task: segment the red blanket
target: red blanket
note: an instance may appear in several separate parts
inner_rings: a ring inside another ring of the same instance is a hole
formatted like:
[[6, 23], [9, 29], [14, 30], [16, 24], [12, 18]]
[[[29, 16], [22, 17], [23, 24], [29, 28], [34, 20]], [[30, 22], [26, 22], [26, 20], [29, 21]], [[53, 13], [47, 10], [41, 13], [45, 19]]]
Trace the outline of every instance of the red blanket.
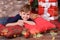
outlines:
[[20, 26], [16, 25], [17, 26], [12, 26], [6, 27], [6, 28], [2, 30], [2, 34], [3, 33], [5, 37], [11, 37], [15, 35], [20, 35], [22, 30], [22, 28]]
[[0, 35], [2, 35], [4, 34], [1, 34], [1, 31], [6, 27], [4, 25], [0, 24], [0, 31]]

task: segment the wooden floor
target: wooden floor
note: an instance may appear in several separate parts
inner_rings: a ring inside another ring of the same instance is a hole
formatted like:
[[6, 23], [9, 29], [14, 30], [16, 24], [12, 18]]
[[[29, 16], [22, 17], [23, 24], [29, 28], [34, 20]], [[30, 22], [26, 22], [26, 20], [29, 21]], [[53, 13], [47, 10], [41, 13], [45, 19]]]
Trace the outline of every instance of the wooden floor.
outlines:
[[[5, 37], [0, 37], [0, 40], [52, 40], [52, 36], [48, 33], [46, 35], [45, 33], [42, 37], [38, 38], [27, 38], [27, 39], [23, 37], [18, 37], [10, 39], [4, 38]], [[56, 32], [58, 33], [55, 37], [55, 39], [53, 40], [60, 40], [60, 31]]]

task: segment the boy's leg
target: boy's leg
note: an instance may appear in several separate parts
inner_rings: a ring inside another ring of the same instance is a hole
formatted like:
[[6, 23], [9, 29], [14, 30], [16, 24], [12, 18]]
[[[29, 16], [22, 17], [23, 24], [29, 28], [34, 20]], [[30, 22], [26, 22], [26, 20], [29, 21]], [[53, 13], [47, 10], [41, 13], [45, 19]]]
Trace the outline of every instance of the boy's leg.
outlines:
[[8, 17], [2, 17], [4, 18], [0, 18], [0, 24], [1, 24], [5, 25], [7, 21]]

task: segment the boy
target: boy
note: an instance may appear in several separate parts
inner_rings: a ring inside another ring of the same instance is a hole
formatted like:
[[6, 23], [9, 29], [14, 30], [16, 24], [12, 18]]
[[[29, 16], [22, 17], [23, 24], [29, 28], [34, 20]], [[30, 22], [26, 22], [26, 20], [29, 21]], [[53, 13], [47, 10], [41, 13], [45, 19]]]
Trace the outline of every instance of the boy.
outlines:
[[29, 23], [27, 24], [35, 25], [35, 23], [31, 20], [29, 16], [30, 16], [30, 13], [31, 9], [30, 5], [27, 5], [27, 4], [23, 6], [20, 11], [19, 14], [18, 13], [15, 17], [11, 18], [8, 19], [7, 22], [6, 26], [11, 26], [18, 25], [23, 26], [24, 22]]
[[[8, 29], [6, 31], [8, 30], [8, 32], [5, 32], [5, 29], [1, 31], [4, 31], [2, 33], [5, 33], [3, 35], [7, 36], [8, 37], [11, 37], [7, 35], [11, 35], [12, 36], [15, 35], [15, 34], [20, 35], [18, 33], [21, 33], [20, 29], [21, 30], [21, 26], [23, 26], [26, 23], [31, 25], [35, 25], [35, 23], [30, 19], [30, 11], [31, 11], [31, 8], [30, 5], [24, 5], [21, 9], [20, 11], [19, 14], [16, 15], [15, 17], [10, 18], [7, 20], [6, 29]], [[23, 29], [23, 31], [26, 31], [26, 29], [24, 27], [22, 29]], [[17, 30], [17, 33], [16, 30]], [[18, 25], [16, 26], [16, 25]], [[12, 30], [12, 29], [14, 29]], [[18, 30], [19, 29], [19, 30]], [[19, 32], [18, 31], [19, 31]], [[24, 34], [23, 34], [24, 35]]]

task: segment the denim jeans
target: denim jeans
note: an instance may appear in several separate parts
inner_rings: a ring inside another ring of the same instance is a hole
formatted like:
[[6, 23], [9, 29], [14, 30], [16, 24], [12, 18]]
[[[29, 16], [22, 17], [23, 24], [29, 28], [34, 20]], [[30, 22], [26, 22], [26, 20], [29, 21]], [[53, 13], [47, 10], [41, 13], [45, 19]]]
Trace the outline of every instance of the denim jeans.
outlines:
[[1, 24], [5, 25], [7, 22], [8, 17], [2, 17], [4, 18], [0, 18], [0, 24]]

